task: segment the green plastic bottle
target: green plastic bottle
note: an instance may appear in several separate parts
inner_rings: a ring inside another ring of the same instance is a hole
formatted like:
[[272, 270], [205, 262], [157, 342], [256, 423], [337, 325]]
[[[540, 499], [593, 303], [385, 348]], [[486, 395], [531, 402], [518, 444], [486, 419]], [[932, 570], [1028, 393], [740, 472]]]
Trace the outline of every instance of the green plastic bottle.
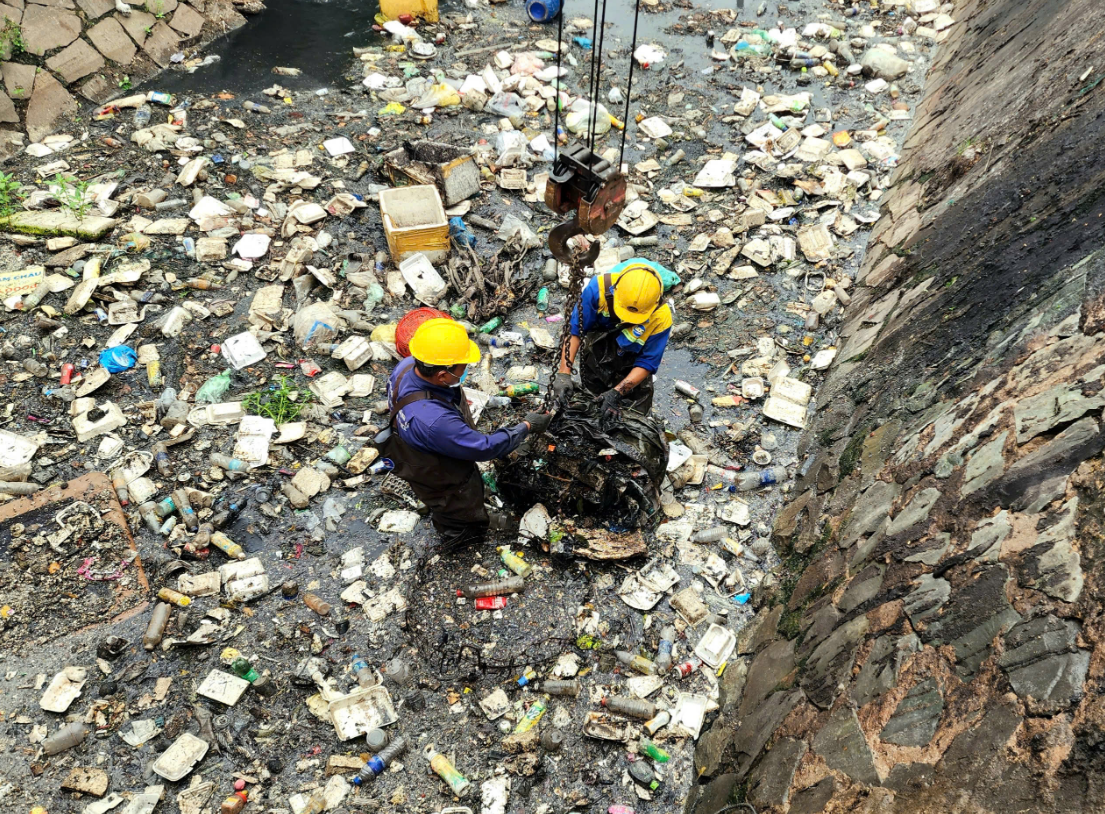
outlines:
[[478, 331], [485, 334], [490, 333], [504, 324], [504, 321], [502, 317], [494, 317], [483, 325], [479, 327]]
[[538, 393], [539, 389], [538, 383], [531, 382], [520, 385], [510, 385], [500, 391], [499, 395], [511, 398]]

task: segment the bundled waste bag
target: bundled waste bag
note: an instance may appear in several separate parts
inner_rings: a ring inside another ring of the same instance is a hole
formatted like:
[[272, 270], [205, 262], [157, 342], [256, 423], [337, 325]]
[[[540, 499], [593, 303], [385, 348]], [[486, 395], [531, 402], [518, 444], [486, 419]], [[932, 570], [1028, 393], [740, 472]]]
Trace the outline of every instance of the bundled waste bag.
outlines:
[[647, 528], [659, 515], [659, 495], [668, 457], [668, 448], [662, 425], [656, 418], [629, 411], [607, 432], [603, 432], [599, 405], [583, 395], [557, 414], [546, 433], [523, 446], [514, 460], [500, 467], [497, 482], [504, 499], [513, 504], [519, 513], [540, 501], [554, 514], [581, 519], [598, 518], [611, 530]]

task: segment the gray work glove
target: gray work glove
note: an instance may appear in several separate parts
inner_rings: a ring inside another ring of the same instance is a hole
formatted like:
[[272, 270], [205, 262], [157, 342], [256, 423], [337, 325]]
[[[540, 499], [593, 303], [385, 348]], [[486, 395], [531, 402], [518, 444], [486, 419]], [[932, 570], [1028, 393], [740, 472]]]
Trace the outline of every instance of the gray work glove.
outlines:
[[530, 426], [530, 430], [531, 434], [536, 435], [542, 433], [547, 430], [551, 421], [552, 417], [550, 413], [535, 412], [527, 413], [524, 419]]
[[571, 374], [558, 372], [555, 376], [552, 385], [552, 391], [557, 404], [563, 406], [567, 404], [575, 388]]

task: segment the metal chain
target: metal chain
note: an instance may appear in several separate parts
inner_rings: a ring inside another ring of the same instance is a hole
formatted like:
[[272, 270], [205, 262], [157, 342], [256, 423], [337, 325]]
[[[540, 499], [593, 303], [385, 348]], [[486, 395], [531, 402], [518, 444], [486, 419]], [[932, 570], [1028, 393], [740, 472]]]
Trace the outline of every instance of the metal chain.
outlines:
[[552, 384], [558, 372], [561, 359], [566, 358], [567, 350], [571, 336], [571, 330], [572, 314], [580, 302], [585, 277], [583, 264], [578, 259], [571, 265], [568, 288], [568, 295], [565, 305], [565, 317], [558, 346], [559, 350], [553, 369], [551, 378], [545, 394], [544, 404], [545, 410], [551, 410], [553, 394]]

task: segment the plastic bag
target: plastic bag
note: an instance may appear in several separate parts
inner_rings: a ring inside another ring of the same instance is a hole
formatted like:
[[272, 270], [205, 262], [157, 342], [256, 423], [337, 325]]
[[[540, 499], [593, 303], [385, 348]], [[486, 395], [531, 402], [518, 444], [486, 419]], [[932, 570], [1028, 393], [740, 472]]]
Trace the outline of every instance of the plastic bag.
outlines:
[[530, 248], [537, 248], [541, 245], [541, 241], [530, 227], [514, 215], [506, 215], [500, 228], [494, 235], [507, 243], [517, 242], [517, 249]]
[[99, 356], [100, 365], [110, 373], [119, 373], [131, 369], [137, 363], [137, 354], [133, 349], [127, 346], [115, 346], [102, 351]]
[[232, 372], [228, 369], [209, 379], [200, 387], [195, 396], [195, 402], [215, 404], [223, 402], [225, 396], [231, 385], [230, 377]]
[[545, 62], [532, 53], [525, 52], [516, 55], [510, 69], [512, 75], [532, 75], [545, 67]]
[[[582, 135], [589, 132], [591, 124], [592, 108], [591, 103], [584, 99], [580, 99], [572, 105], [572, 109], [565, 118], [565, 124], [570, 132], [576, 135]], [[607, 133], [611, 128], [611, 117], [606, 107], [599, 102], [594, 127], [595, 136]]]
[[459, 105], [461, 100], [457, 91], [451, 86], [441, 82], [430, 87], [422, 97], [412, 103], [412, 107], [419, 109], [447, 107]]
[[488, 102], [486, 110], [493, 114], [509, 118], [513, 124], [516, 119], [521, 122], [525, 113], [525, 109], [518, 95], [510, 92], [502, 91], [494, 94]]

